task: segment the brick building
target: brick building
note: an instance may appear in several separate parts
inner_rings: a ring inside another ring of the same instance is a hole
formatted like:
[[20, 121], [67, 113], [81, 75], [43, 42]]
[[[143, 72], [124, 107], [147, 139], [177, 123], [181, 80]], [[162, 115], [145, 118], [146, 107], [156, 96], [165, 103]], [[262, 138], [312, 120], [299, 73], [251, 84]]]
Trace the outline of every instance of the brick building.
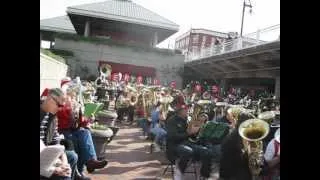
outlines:
[[224, 33], [210, 30], [202, 29], [192, 29], [187, 32], [176, 38], [175, 45], [175, 49], [181, 50], [183, 54], [193, 53], [197, 53], [201, 51], [201, 49], [209, 48], [215, 45], [224, 43], [228, 38], [234, 38], [236, 35], [236, 33]]

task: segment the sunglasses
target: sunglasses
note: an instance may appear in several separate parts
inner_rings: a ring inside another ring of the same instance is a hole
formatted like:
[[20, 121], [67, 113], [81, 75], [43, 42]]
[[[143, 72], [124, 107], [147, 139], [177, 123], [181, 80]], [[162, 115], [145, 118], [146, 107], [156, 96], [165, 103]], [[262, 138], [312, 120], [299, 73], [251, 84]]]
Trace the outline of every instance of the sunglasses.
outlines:
[[53, 97], [51, 97], [55, 102], [58, 107], [60, 108], [64, 107], [64, 105], [59, 103], [57, 99]]

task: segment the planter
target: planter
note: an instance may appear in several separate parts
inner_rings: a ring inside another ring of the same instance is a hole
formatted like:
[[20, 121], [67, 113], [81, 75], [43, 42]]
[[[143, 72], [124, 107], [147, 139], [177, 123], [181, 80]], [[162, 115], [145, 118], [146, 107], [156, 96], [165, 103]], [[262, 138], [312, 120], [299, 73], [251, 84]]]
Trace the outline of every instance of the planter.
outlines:
[[106, 155], [106, 150], [107, 144], [109, 144], [116, 135], [119, 130], [119, 127], [110, 127], [106, 130], [103, 130], [91, 129], [91, 133], [92, 135], [93, 141], [95, 148], [98, 160], [102, 160], [105, 159]]
[[116, 112], [116, 111], [103, 110], [103, 111], [98, 112], [97, 115], [96, 119], [101, 123], [103, 124], [107, 124], [109, 126], [114, 126], [115, 120], [116, 120], [118, 116]]
[[111, 137], [113, 136], [113, 132], [112, 130], [108, 128], [107, 130], [103, 130], [91, 129], [92, 136], [93, 140], [93, 145], [94, 143], [96, 153], [99, 160], [105, 159], [106, 154], [105, 153], [106, 149], [106, 145], [110, 142]]

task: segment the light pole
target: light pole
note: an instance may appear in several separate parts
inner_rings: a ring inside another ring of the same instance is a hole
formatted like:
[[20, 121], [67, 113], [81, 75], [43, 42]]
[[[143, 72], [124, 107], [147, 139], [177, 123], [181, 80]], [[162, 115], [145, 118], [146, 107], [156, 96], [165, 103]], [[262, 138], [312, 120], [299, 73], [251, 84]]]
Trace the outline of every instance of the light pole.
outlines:
[[246, 0], [244, 0], [243, 5], [242, 17], [241, 28], [240, 37], [242, 37], [243, 33], [243, 29], [244, 17], [245, 9], [246, 7], [250, 7], [250, 12], [252, 12], [252, 8], [251, 1], [249, 0], [249, 3], [251, 4], [246, 4]]

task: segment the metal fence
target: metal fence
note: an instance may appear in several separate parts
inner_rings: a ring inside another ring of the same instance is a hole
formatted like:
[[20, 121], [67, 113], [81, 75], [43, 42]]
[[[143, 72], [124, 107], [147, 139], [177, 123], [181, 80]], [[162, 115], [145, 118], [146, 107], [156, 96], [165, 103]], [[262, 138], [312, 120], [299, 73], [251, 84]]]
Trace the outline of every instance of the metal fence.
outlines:
[[235, 51], [242, 49], [260, 45], [262, 44], [269, 43], [275, 41], [280, 41], [280, 24], [278, 25], [270, 26], [270, 27], [259, 30], [256, 32], [244, 35], [243, 37], [238, 37], [234, 39], [225, 41], [221, 44], [217, 45], [214, 45], [208, 48], [204, 48], [199, 51], [195, 52], [189, 52], [189, 54], [186, 54], [185, 58], [185, 62], [192, 61], [199, 59], [208, 57], [221, 54], [228, 52]]

